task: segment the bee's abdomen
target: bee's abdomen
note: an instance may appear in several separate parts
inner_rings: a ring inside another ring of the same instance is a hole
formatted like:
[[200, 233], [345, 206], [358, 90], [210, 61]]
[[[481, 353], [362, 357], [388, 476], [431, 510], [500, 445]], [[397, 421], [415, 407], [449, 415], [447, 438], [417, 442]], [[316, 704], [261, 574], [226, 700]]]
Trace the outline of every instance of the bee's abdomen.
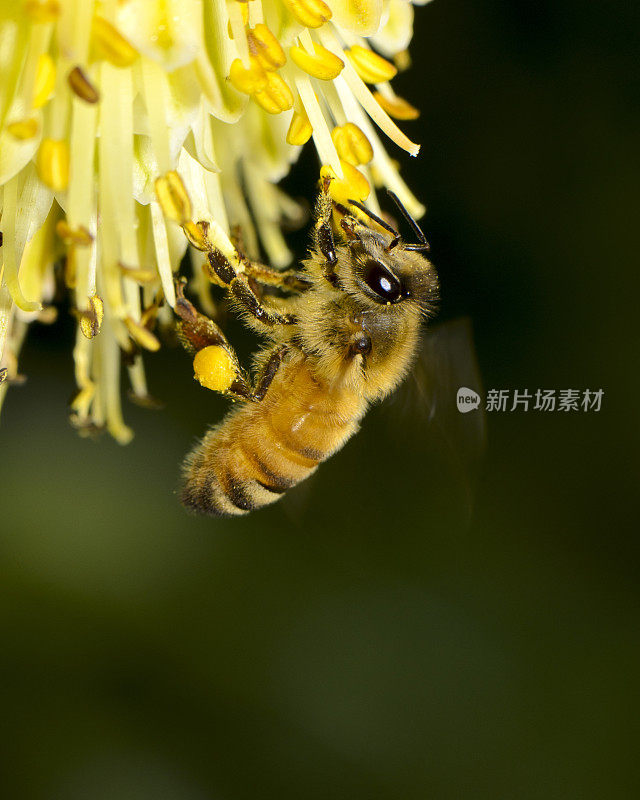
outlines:
[[[349, 402], [346, 410], [341, 397], [336, 398], [319, 393], [315, 385], [314, 392], [302, 391], [300, 386], [289, 387], [287, 392], [277, 391], [260, 403], [244, 405], [232, 411], [220, 425], [210, 431], [186, 459], [184, 467], [184, 483], [181, 496], [183, 504], [196, 511], [216, 516], [242, 515], [276, 501], [289, 489], [308, 477], [320, 463], [341, 447], [357, 428], [360, 415], [358, 403]], [[336, 399], [340, 413], [336, 414]]]

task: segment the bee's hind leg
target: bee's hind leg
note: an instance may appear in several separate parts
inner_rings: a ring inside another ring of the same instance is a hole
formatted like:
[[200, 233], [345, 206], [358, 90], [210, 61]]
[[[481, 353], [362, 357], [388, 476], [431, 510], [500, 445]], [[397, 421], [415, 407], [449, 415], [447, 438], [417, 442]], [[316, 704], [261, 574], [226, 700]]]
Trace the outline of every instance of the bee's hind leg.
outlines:
[[178, 335], [183, 346], [190, 352], [195, 354], [207, 347], [214, 346], [221, 347], [225, 352], [235, 372], [235, 378], [229, 387], [221, 393], [236, 399], [247, 400], [252, 399], [252, 390], [244, 372], [239, 363], [236, 353], [220, 328], [213, 320], [198, 312], [194, 306], [184, 295], [184, 286], [186, 281], [179, 278], [176, 282], [176, 301], [175, 312], [180, 318], [177, 325]]
[[184, 296], [184, 288], [187, 279], [181, 278], [175, 280], [176, 298], [175, 312], [180, 319], [178, 326], [178, 332], [181, 343], [189, 352], [196, 352], [210, 345], [229, 346], [227, 339], [218, 325], [210, 318], [198, 312], [194, 305]]

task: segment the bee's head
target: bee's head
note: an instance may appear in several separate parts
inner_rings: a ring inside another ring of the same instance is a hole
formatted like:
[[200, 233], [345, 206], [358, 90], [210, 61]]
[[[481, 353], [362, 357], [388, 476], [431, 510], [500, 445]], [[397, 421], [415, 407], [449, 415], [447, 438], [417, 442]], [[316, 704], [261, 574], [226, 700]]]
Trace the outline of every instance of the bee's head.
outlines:
[[341, 224], [349, 257], [339, 277], [344, 289], [350, 293], [362, 295], [367, 305], [371, 304], [388, 306], [417, 305], [426, 312], [438, 300], [438, 280], [434, 267], [424, 255], [429, 246], [421, 230], [396, 197], [391, 195], [419, 238], [419, 244], [407, 244], [389, 224], [355, 201], [349, 201], [385, 231], [379, 232], [345, 209]]

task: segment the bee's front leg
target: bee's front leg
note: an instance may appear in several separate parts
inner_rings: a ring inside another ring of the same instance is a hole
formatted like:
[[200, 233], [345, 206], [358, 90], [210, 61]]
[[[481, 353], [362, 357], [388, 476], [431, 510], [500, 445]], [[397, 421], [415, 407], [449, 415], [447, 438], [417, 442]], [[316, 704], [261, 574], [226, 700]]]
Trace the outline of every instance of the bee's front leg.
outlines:
[[300, 293], [308, 289], [312, 282], [303, 274], [293, 269], [283, 270], [273, 269], [268, 267], [263, 264], [242, 259], [245, 274], [259, 284], [263, 286], [272, 286], [286, 291]]
[[331, 179], [327, 177], [322, 180], [321, 191], [317, 201], [316, 212], [315, 238], [317, 245], [325, 260], [323, 272], [324, 277], [331, 285], [336, 286], [337, 282], [337, 277], [335, 273], [335, 267], [337, 263], [337, 257], [332, 227], [333, 202], [329, 192], [329, 187]]
[[236, 300], [259, 321], [270, 327], [279, 324], [293, 324], [297, 321], [294, 316], [280, 313], [263, 305], [246, 281], [239, 276], [230, 262], [219, 250], [212, 248], [207, 254], [210, 267], [213, 274], [227, 289], [231, 296]]

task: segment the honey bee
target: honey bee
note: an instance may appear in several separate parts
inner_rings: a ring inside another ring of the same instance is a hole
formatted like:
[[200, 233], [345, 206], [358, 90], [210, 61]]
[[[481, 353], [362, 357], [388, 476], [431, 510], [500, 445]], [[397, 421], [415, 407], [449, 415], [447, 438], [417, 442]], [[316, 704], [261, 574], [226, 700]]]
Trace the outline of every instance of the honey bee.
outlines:
[[[207, 253], [211, 278], [226, 287], [232, 302], [252, 328], [267, 337], [270, 343], [258, 354], [255, 380], [249, 380], [221, 329], [210, 319], [197, 312], [179, 287], [176, 309], [182, 341], [205, 363], [208, 355], [223, 355], [222, 361], [213, 357], [214, 382], [200, 375], [201, 382], [239, 401], [217, 426], [212, 427], [184, 460], [181, 502], [193, 511], [216, 516], [242, 515], [272, 503], [311, 474], [355, 434], [369, 406], [392, 392], [409, 372], [419, 347], [421, 321], [433, 314], [438, 297], [438, 279], [433, 266], [423, 254], [430, 248], [421, 230], [395, 196], [390, 194], [418, 237], [417, 244], [405, 243], [398, 232], [388, 223], [354, 200], [348, 208], [332, 201], [326, 180], [318, 198], [310, 252], [300, 271], [275, 271], [242, 258], [243, 270], [237, 272], [227, 258], [212, 246]], [[252, 289], [258, 284], [277, 286], [293, 293], [287, 297], [261, 297]], [[230, 373], [221, 382], [220, 370]]]

